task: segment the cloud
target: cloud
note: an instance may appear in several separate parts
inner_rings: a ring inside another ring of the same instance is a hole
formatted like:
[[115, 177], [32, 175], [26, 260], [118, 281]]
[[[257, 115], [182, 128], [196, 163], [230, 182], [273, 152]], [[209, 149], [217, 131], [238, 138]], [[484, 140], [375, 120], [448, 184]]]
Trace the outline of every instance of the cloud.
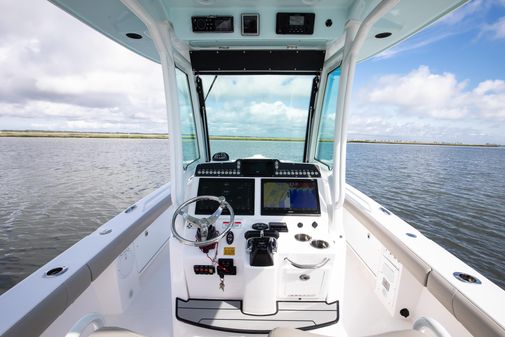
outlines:
[[505, 82], [501, 80], [489, 80], [481, 82], [473, 89], [468, 89], [468, 80], [459, 81], [454, 74], [450, 73], [437, 74], [432, 72], [427, 66], [422, 66], [404, 75], [393, 74], [380, 77], [376, 82], [359, 93], [360, 100], [374, 107], [367, 109], [381, 111], [381, 105], [387, 107], [392, 112], [399, 116], [410, 116], [425, 117], [443, 120], [456, 120], [464, 117], [483, 118], [488, 118], [501, 121], [505, 119], [505, 108], [502, 103], [505, 99]]
[[505, 17], [501, 17], [499, 20], [492, 24], [487, 24], [483, 25], [482, 30], [482, 34], [480, 35], [490, 34], [493, 38], [497, 39], [501, 39], [505, 38]]
[[433, 123], [427, 120], [417, 120], [401, 121], [393, 119], [386, 119], [382, 117], [375, 117], [353, 116], [350, 121], [349, 128], [349, 139], [354, 140], [383, 140], [424, 141], [428, 142], [437, 141], [452, 142], [456, 143], [460, 142], [477, 143], [483, 143], [489, 136], [478, 128], [461, 125], [449, 125], [438, 123]]
[[[313, 75], [300, 76], [284, 75], [285, 76], [277, 75], [243, 76], [223, 75], [225, 76], [218, 76], [209, 96], [218, 99], [231, 96], [236, 97], [274, 96], [279, 97], [306, 97], [310, 94], [310, 90], [312, 85]], [[209, 75], [201, 77], [204, 84], [204, 92], [207, 92], [214, 77]]]
[[288, 105], [284, 101], [262, 102], [249, 102], [245, 105], [243, 100], [238, 99], [233, 101], [228, 102], [222, 106], [214, 105], [209, 105], [207, 111], [209, 126], [212, 135], [254, 136], [267, 137], [304, 137], [308, 112], [308, 107], [296, 107]]
[[[304, 137], [305, 133], [310, 95], [313, 76], [270, 75], [258, 76], [232, 76], [228, 75], [218, 77], [206, 102], [208, 121], [211, 135], [259, 136], [266, 137]], [[205, 92], [215, 76], [202, 76]]]
[[[16, 119], [17, 125], [24, 117], [26, 128], [46, 125], [51, 128], [60, 129], [67, 127], [73, 130], [104, 130], [106, 126], [110, 127], [109, 131], [130, 131], [124, 127], [134, 126], [137, 131], [144, 125], [146, 130], [166, 132], [166, 120], [162, 76], [160, 66], [135, 54], [98, 33], [46, 1], [27, 1], [20, 2], [0, 2], [0, 12], [9, 14], [0, 16], [0, 101], [0, 129], [9, 128], [8, 120]], [[20, 24], [26, 21], [26, 16], [30, 16], [30, 23]]]

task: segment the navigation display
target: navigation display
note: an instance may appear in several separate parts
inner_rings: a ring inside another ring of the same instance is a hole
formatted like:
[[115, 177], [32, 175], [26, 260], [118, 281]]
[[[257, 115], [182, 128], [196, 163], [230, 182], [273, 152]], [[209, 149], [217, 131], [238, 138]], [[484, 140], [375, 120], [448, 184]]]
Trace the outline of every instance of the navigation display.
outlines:
[[[254, 179], [238, 179], [206, 178], [200, 178], [199, 180], [198, 195], [224, 196], [226, 200], [233, 208], [235, 215], [254, 215]], [[196, 204], [195, 214], [211, 214], [216, 210], [219, 205], [218, 201], [206, 200], [204, 201], [198, 201]], [[225, 207], [223, 214], [229, 215], [228, 211]]]
[[313, 179], [262, 179], [261, 215], [306, 215], [320, 214], [320, 207], [318, 194], [317, 181]]

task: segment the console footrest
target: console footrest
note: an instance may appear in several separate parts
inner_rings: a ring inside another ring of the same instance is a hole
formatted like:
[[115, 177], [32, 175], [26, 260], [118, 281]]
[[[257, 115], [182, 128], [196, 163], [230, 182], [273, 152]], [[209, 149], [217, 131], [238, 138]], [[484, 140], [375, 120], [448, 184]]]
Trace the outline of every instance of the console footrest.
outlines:
[[231, 332], [266, 334], [273, 329], [277, 327], [286, 327], [297, 328], [303, 330], [310, 330], [337, 323], [339, 318], [339, 302], [327, 303], [323, 301], [281, 301], [277, 302], [277, 313], [270, 315], [249, 315], [242, 312], [242, 302], [238, 300], [222, 300], [190, 299], [186, 301], [176, 298], [176, 315], [177, 319], [188, 324], [210, 329]]

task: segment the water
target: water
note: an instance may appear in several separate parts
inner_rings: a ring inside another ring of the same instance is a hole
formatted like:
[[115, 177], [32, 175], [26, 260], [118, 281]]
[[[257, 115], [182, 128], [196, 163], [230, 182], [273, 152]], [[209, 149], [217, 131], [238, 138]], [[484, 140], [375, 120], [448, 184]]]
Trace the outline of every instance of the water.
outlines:
[[[0, 294], [131, 204], [169, 180], [168, 142], [163, 140], [102, 139], [0, 138]], [[365, 144], [349, 144], [348, 149], [348, 182], [378, 201], [447, 249], [504, 288], [505, 222], [505, 149], [429, 146]], [[274, 142], [269, 155], [285, 158], [290, 151], [302, 151], [303, 143]], [[230, 152], [243, 150], [252, 155], [263, 142], [235, 142], [229, 148]], [[212, 146], [222, 147], [222, 141], [215, 141]]]
[[505, 289], [505, 197], [505, 148], [454, 147], [444, 146], [365, 144], [348, 144], [347, 176], [349, 183], [377, 201], [419, 230], [425, 235], [436, 242]]
[[131, 204], [169, 180], [168, 146], [166, 140], [94, 139], [30, 138], [0, 138], [0, 293], [6, 290], [79, 240]]
[[249, 157], [256, 155], [261, 151], [261, 155], [262, 155], [268, 158], [274, 158], [282, 160], [288, 160], [298, 162], [303, 160], [304, 142], [268, 141], [235, 141], [213, 140], [210, 143], [211, 153], [221, 152], [225, 152], [229, 154], [230, 159], [233, 159]]

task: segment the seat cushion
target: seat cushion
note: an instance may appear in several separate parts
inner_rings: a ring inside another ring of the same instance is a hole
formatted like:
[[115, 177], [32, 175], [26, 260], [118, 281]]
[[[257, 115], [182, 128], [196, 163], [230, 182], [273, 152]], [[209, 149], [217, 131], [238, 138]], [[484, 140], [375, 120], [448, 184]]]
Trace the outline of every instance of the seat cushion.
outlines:
[[95, 331], [88, 336], [91, 337], [145, 337], [145, 336], [126, 329], [115, 327], [104, 327]]
[[402, 330], [400, 331], [396, 331], [379, 334], [370, 336], [367, 337], [424, 337], [428, 336], [424, 334], [419, 331], [415, 330]]
[[313, 333], [292, 328], [288, 328], [280, 327], [281, 328], [276, 328], [271, 331], [268, 336], [269, 337], [328, 337], [326, 336], [325, 336]]
[[[291, 328], [276, 328], [269, 333], [268, 337], [329, 337], [309, 332]], [[370, 336], [368, 337], [426, 337], [426, 335], [416, 330], [402, 330], [400, 331], [396, 331], [384, 333], [376, 335]], [[337, 336], [331, 336], [334, 337], [339, 337]]]

